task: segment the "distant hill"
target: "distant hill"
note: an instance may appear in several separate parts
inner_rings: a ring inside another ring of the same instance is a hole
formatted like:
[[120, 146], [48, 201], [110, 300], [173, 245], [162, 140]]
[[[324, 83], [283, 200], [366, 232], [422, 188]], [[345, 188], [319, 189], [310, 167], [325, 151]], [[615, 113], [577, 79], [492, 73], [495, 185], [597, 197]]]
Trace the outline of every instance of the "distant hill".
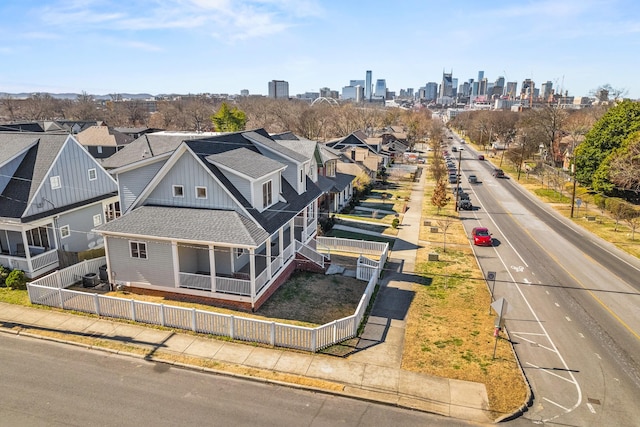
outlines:
[[[150, 94], [144, 93], [135, 94], [123, 93], [118, 93], [124, 99], [147, 99], [152, 98], [155, 96]], [[11, 97], [17, 99], [25, 99], [29, 97], [33, 94], [38, 92], [22, 93], [12, 93], [0, 92], [0, 98]], [[78, 93], [48, 93], [52, 97], [56, 99], [77, 99], [80, 94]], [[91, 95], [94, 99], [99, 100], [110, 100], [112, 96], [108, 95]], [[47, 92], [39, 92], [41, 93], [45, 93]]]

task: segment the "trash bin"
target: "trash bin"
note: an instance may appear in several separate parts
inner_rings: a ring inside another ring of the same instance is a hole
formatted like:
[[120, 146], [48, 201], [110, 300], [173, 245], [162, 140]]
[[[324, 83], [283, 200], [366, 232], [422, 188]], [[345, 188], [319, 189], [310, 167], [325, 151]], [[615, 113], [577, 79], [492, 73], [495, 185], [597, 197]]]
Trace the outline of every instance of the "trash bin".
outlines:
[[100, 281], [98, 274], [94, 273], [88, 273], [83, 276], [83, 287], [88, 288], [93, 287], [99, 284], [99, 279]]
[[99, 277], [100, 281], [108, 281], [107, 266], [108, 265], [103, 265], [99, 267]]

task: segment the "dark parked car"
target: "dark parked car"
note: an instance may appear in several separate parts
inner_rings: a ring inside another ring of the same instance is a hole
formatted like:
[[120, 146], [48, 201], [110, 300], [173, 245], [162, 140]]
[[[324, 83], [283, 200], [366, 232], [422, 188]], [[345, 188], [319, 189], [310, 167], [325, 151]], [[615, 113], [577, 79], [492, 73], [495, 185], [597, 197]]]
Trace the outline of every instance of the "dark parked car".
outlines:
[[471, 175], [469, 175], [468, 180], [469, 183], [474, 184], [478, 183], [477, 176], [473, 174]]
[[458, 207], [459, 209], [468, 210], [472, 210], [473, 208], [473, 206], [470, 200], [468, 199], [462, 199], [458, 201]]
[[492, 174], [494, 177], [499, 178], [504, 178], [505, 176], [504, 171], [501, 169], [495, 169]]
[[478, 160], [485, 160], [485, 159], [484, 155], [478, 155]]

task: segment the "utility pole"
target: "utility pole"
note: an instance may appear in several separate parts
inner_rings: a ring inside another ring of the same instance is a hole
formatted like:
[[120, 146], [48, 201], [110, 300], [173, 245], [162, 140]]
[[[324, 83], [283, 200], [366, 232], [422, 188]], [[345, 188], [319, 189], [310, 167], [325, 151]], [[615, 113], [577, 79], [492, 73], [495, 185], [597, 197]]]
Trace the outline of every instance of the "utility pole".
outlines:
[[572, 200], [571, 205], [570, 218], [574, 218], [574, 208], [576, 196], [576, 185], [577, 183], [575, 173], [575, 157], [573, 157], [572, 160], [571, 169], [573, 181]]

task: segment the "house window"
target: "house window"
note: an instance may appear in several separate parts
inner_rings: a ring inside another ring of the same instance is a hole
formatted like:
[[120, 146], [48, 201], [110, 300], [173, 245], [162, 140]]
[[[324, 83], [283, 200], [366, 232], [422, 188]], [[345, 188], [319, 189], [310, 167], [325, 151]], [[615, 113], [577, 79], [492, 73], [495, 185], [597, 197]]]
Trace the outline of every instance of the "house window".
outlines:
[[61, 238], [65, 238], [69, 236], [70, 236], [70, 226], [68, 225], [63, 225], [65, 226], [61, 226], [59, 230], [60, 230], [60, 234]]
[[102, 224], [102, 215], [100, 214], [98, 214], [93, 216], [93, 222], [94, 226], [98, 226]]
[[147, 250], [146, 243], [142, 242], [131, 241], [130, 244], [130, 253], [132, 258], [147, 259]]
[[97, 179], [97, 173], [95, 168], [93, 168], [88, 170], [88, 175], [89, 181], [92, 181]]
[[334, 161], [329, 161], [326, 165], [326, 176], [329, 177], [335, 177], [336, 171], [336, 162]]
[[272, 181], [268, 181], [263, 184], [263, 208], [265, 208], [271, 205], [272, 203]]
[[98, 154], [102, 154], [103, 153], [103, 149], [102, 146], [97, 146], [97, 152]]
[[45, 248], [49, 248], [48, 235], [47, 231], [47, 227], [38, 227], [25, 231], [25, 232], [29, 246], [40, 246]]
[[206, 199], [207, 197], [207, 188], [205, 187], [198, 187], [200, 186], [196, 187], [196, 198], [199, 199]]
[[235, 248], [235, 252], [236, 258], [240, 258], [244, 253], [245, 255], [246, 249], [242, 248], [241, 248]]
[[61, 183], [60, 176], [52, 176], [51, 178], [50, 176], [50, 181], [51, 189], [57, 189], [61, 188]]
[[181, 185], [174, 185], [173, 188], [173, 197], [184, 197], [184, 187]]
[[106, 222], [108, 222], [113, 220], [121, 216], [120, 203], [118, 202], [113, 202], [115, 203], [108, 204], [106, 207], [105, 212], [105, 216]]

